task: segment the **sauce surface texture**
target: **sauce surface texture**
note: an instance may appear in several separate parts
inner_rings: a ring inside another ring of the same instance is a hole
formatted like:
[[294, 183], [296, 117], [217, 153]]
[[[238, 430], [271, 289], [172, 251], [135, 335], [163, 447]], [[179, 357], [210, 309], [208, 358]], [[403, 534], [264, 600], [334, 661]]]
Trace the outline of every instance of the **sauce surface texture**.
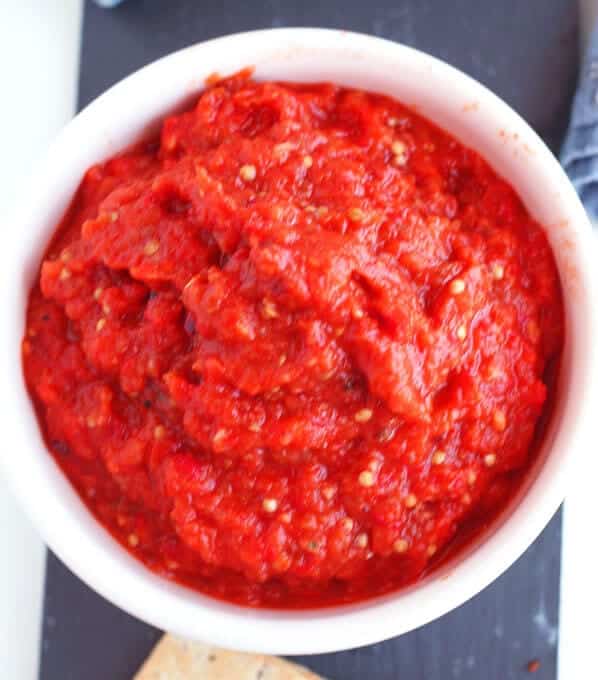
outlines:
[[158, 137], [88, 170], [70, 209], [48, 249], [29, 302], [23, 351], [24, 373], [50, 450], [95, 516], [128, 549], [154, 571], [214, 596], [254, 606], [309, 607], [362, 599], [414, 582], [474, 523], [483, 525], [506, 503], [532, 459], [539, 422], [550, 396], [546, 374], [558, 360], [564, 338], [561, 292], [554, 260], [543, 231], [529, 216], [515, 192], [476, 153], [390, 98], [333, 86], [256, 83], [242, 74], [209, 86], [191, 110], [165, 118]]

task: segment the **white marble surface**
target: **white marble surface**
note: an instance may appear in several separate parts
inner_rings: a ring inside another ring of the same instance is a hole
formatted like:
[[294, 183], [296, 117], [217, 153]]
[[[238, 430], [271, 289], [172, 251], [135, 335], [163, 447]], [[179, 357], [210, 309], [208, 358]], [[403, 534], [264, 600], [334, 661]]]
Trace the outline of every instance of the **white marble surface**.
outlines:
[[[0, 108], [0, 127], [2, 131], [2, 161], [0, 165], [0, 218], [2, 222], [3, 250], [10, 252], [11, 240], [20, 236], [10, 230], [10, 212], [26, 180], [29, 169], [59, 128], [72, 117], [75, 109], [82, 0], [0, 0], [0, 82], [3, 96]], [[0, 567], [0, 677], [7, 680], [35, 680], [38, 674], [39, 641], [45, 553], [41, 541], [0, 479], [0, 521], [2, 541]], [[10, 450], [10, 442], [3, 442], [2, 456], [18, 456], [20, 452]]]

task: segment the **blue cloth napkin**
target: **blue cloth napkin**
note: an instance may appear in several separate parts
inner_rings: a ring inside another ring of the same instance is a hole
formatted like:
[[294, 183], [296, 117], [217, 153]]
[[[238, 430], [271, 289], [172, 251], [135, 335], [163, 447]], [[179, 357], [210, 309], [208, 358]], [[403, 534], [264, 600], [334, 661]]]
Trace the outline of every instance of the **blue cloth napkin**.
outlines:
[[598, 26], [594, 29], [581, 69], [577, 91], [574, 100], [569, 128], [561, 150], [561, 163], [578, 193], [590, 218], [598, 222]]
[[95, 0], [96, 4], [101, 5], [99, 6], [107, 8], [114, 7], [124, 1], [122, 0]]

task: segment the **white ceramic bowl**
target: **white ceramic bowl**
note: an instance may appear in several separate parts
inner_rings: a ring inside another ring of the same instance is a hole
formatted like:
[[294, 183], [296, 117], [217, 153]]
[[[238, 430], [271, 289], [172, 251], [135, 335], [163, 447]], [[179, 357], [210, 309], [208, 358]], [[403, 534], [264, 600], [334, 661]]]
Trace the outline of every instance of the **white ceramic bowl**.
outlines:
[[[541, 531], [563, 500], [565, 478], [573, 460], [589, 447], [596, 402], [596, 312], [592, 304], [594, 264], [591, 259], [590, 226], [575, 193], [554, 157], [527, 124], [510, 108], [481, 85], [450, 66], [418, 51], [376, 38], [339, 31], [304, 29], [281, 29], [235, 35], [200, 44], [161, 59], [117, 84], [83, 111], [63, 130], [28, 186], [13, 223], [4, 226], [20, 233], [18, 245], [5, 254], [2, 350], [3, 460], [5, 471], [24, 507], [53, 551], [85, 582], [121, 608], [156, 626], [195, 639], [243, 650], [293, 654], [332, 651], [376, 642], [413, 629], [453, 609], [480, 591], [514, 562]], [[491, 531], [424, 581], [404, 591], [355, 605], [312, 611], [268, 611], [247, 609], [217, 601], [158, 577], [124, 551], [92, 517], [46, 451], [21, 375], [20, 347], [27, 296], [45, 246], [88, 166], [121, 150], [192, 93], [199, 92], [210, 73], [229, 74], [249, 65], [255, 66], [255, 78], [303, 81], [328, 81], [384, 93], [402, 100], [479, 152], [516, 187], [530, 212], [546, 229], [557, 260], [563, 286], [566, 311], [566, 338], [557, 403], [540, 455], [524, 486]]]

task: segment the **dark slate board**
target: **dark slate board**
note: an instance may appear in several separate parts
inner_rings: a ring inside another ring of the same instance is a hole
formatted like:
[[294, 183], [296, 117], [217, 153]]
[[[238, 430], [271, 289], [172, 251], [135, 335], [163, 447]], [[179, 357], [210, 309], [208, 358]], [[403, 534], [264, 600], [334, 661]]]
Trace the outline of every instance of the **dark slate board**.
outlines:
[[[160, 56], [198, 41], [233, 32], [273, 26], [307, 25], [342, 28], [376, 34], [418, 47], [448, 61], [482, 81], [513, 106], [537, 129], [555, 151], [564, 133], [577, 71], [577, 4], [571, 0], [451, 0], [373, 0], [369, 3], [362, 0], [231, 0], [130, 0], [110, 13], [86, 2], [83, 32], [79, 102], [82, 107], [119, 79]], [[537, 541], [511, 569], [476, 598], [436, 622], [394, 640], [349, 652], [298, 658], [300, 662], [334, 680], [360, 680], [366, 675], [379, 680], [513, 680], [529, 676], [525, 665], [534, 658], [542, 662], [535, 680], [556, 680], [561, 514], [555, 517]], [[161, 633], [120, 611], [91, 591], [50, 554], [47, 567], [40, 680], [129, 680]]]

